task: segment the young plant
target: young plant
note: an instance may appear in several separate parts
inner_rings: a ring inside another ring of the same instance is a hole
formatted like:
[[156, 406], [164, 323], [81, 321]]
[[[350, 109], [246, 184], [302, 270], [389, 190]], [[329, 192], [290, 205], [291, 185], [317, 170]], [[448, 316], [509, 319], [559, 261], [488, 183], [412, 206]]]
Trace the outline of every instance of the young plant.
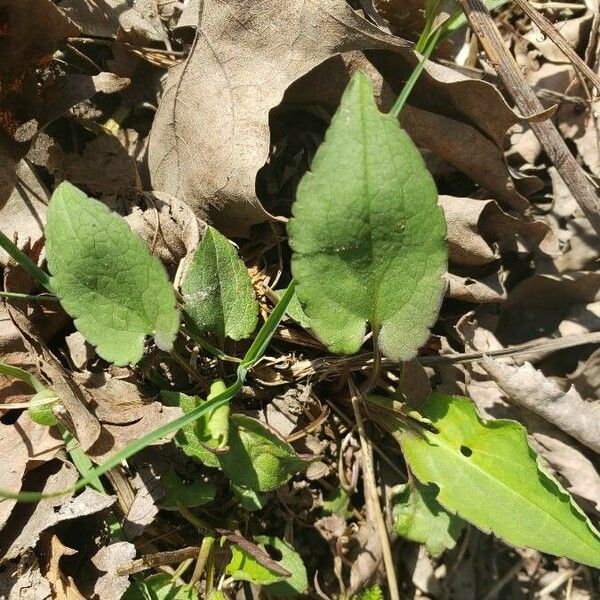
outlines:
[[[309, 172], [301, 180], [288, 229], [293, 254], [292, 267], [299, 299], [314, 331], [332, 351], [353, 354], [365, 343], [366, 322], [370, 323], [375, 357], [374, 370], [378, 370], [378, 352], [398, 361], [414, 358], [437, 317], [444, 289], [442, 277], [446, 266], [445, 225], [432, 178], [414, 144], [396, 121], [397, 108], [387, 115], [377, 109], [369, 79], [359, 72], [349, 84]], [[398, 440], [408, 466], [422, 487], [413, 487], [411, 522], [398, 524], [398, 530], [413, 539], [420, 538], [436, 552], [455, 543], [458, 523], [455, 519], [434, 519], [437, 503], [447, 511], [517, 546], [528, 546], [555, 555], [560, 555], [600, 568], [600, 534], [557, 481], [542, 471], [519, 423], [501, 420], [484, 423], [469, 399], [433, 394], [417, 415], [381, 396], [365, 395], [370, 415]], [[423, 529], [436, 528], [436, 539], [424, 540]], [[377, 378], [371, 376], [366, 391]]]

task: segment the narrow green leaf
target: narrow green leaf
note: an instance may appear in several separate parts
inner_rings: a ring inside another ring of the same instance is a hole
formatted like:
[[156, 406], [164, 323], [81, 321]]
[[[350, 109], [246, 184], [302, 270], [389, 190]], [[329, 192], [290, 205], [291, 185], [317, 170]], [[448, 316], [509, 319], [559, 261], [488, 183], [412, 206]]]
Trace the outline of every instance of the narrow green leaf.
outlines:
[[3, 363], [0, 363], [0, 374], [20, 380], [26, 384], [38, 393], [47, 391], [47, 388], [33, 375], [24, 369]]
[[272, 547], [281, 553], [281, 559], [278, 561], [282, 567], [291, 573], [291, 577], [277, 583], [265, 585], [263, 589], [267, 596], [276, 598], [287, 597], [295, 597], [305, 592], [308, 587], [308, 583], [306, 569], [301, 557], [294, 549], [294, 548], [282, 540], [274, 536], [255, 536], [254, 541], [259, 544]]
[[235, 485], [244, 487], [259, 492], [265, 492], [275, 490], [289, 480], [294, 474], [307, 467], [311, 461], [301, 458], [289, 444], [281, 439], [257, 420], [241, 414], [231, 416], [231, 423], [229, 435], [229, 451], [215, 455], [221, 468], [225, 472]]
[[[287, 316], [297, 323], [303, 328], [307, 330], [311, 329], [310, 320], [306, 315], [300, 302], [296, 294], [294, 294], [286, 311]], [[276, 290], [275, 292], [279, 298], [282, 296], [285, 290]]]
[[433, 484], [425, 486], [414, 482], [405, 484], [396, 489], [397, 493], [392, 501], [394, 528], [399, 535], [414, 542], [425, 544], [429, 553], [435, 556], [439, 555], [446, 549], [450, 549], [454, 547], [464, 524], [461, 519], [445, 511], [436, 499], [438, 488]]
[[281, 297], [279, 301], [261, 328], [244, 357], [240, 367], [246, 371], [253, 367], [263, 356], [280, 322], [287, 310], [294, 297], [295, 289], [295, 282], [292, 280]]
[[311, 171], [304, 176], [299, 186], [288, 231], [293, 251], [292, 271], [297, 284], [297, 293], [314, 330], [334, 352], [353, 353], [361, 348], [368, 321], [374, 331], [380, 330], [379, 345], [385, 355], [396, 360], [411, 359], [427, 338], [430, 327], [436, 319], [444, 289], [442, 276], [446, 268], [445, 221], [438, 204], [435, 185], [417, 148], [395, 120], [379, 111], [374, 101], [371, 83], [363, 73], [356, 73], [346, 90], [323, 143], [315, 155]]
[[211, 332], [221, 340], [227, 337], [236, 340], [247, 338], [255, 329], [258, 317], [258, 307], [249, 273], [231, 243], [213, 227], [208, 226], [203, 238], [194, 255], [181, 287], [185, 303], [185, 310], [200, 332]]
[[76, 327], [96, 349], [101, 357], [120, 366], [137, 362], [142, 358], [146, 336], [153, 335], [157, 346], [164, 350], [170, 350], [179, 328], [179, 316], [176, 306], [174, 290], [168, 280], [166, 271], [158, 259], [152, 256], [143, 240], [129, 229], [126, 222], [103, 204], [86, 196], [83, 192], [64, 181], [56, 189], [49, 204], [46, 231], [46, 251], [51, 278], [51, 290], [59, 297], [64, 308], [75, 320]]
[[[491, 532], [515, 546], [530, 547], [553, 555], [564, 556], [595, 567], [600, 567], [600, 535], [569, 495], [558, 483], [539, 468], [535, 454], [528, 444], [525, 429], [517, 422], [505, 420], [483, 422], [468, 398], [432, 394], [421, 411], [438, 433], [423, 428], [419, 431], [404, 429], [395, 433], [412, 472], [423, 484], [434, 483], [440, 488], [437, 500], [442, 506], [486, 532]], [[386, 419], [389, 427], [392, 420]]]

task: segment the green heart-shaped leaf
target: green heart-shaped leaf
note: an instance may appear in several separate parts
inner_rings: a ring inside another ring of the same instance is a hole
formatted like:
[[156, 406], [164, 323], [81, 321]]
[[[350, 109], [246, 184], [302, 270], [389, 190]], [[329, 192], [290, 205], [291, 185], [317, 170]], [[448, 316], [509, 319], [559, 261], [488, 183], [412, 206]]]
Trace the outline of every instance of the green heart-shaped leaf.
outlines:
[[334, 352], [355, 353], [362, 345], [367, 321], [378, 335], [379, 345], [384, 354], [392, 359], [403, 360], [412, 358], [429, 335], [429, 327], [435, 322], [444, 290], [443, 276], [446, 266], [445, 223], [442, 211], [438, 205], [435, 185], [417, 148], [395, 120], [377, 110], [370, 81], [363, 73], [357, 73], [347, 88], [322, 144], [314, 158], [311, 171], [304, 176], [299, 186], [288, 231], [293, 251], [292, 271], [297, 284], [297, 294], [315, 332]]
[[46, 240], [46, 253], [49, 269], [52, 275], [51, 286], [69, 315], [73, 317], [77, 328], [102, 358], [121, 366], [138, 362], [143, 354], [146, 335], [153, 335], [157, 346], [165, 351], [171, 349], [179, 328], [179, 314], [176, 308], [175, 294], [164, 267], [156, 257], [152, 256], [143, 240], [130, 230], [126, 222], [103, 204], [86, 196], [82, 191], [67, 182], [62, 182], [52, 196], [47, 213]]

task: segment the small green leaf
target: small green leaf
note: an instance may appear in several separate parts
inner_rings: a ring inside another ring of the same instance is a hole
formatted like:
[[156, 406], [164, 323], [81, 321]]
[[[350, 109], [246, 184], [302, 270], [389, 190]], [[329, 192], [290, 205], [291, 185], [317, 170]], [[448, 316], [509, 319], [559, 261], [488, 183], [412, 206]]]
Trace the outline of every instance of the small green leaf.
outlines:
[[343, 518], [349, 518], [353, 513], [349, 510], [350, 498], [348, 490], [341, 486], [337, 488], [324, 500], [322, 509], [325, 514], [336, 514]]
[[209, 226], [206, 231], [201, 242], [196, 251], [181, 287], [185, 303], [186, 312], [200, 332], [212, 332], [222, 341], [226, 336], [236, 341], [249, 337], [257, 325], [258, 313], [258, 304], [255, 298], [251, 280], [247, 270], [231, 243], [215, 229]]
[[438, 205], [435, 185], [416, 146], [395, 120], [377, 110], [370, 81], [363, 73], [357, 73], [348, 86], [321, 146], [314, 157], [312, 171], [306, 174], [300, 183], [288, 228], [290, 243], [293, 250], [292, 271], [297, 284], [297, 294], [314, 331], [334, 352], [353, 353], [361, 348], [368, 321], [374, 331], [380, 330], [379, 345], [385, 355], [396, 360], [412, 359], [429, 334], [429, 328], [436, 320], [444, 289], [443, 274], [446, 268], [447, 256], [444, 215]]
[[[261, 562], [247, 550], [237, 545], [231, 545], [232, 558], [225, 568], [225, 572], [231, 576], [233, 580], [244, 581], [248, 581], [255, 584], [260, 585], [270, 584], [282, 581], [287, 578]], [[276, 567], [277, 563], [272, 566]]]
[[[528, 547], [600, 568], [600, 535], [569, 495], [558, 483], [539, 468], [535, 454], [528, 444], [525, 429], [517, 422], [505, 420], [482, 421], [469, 398], [432, 394], [422, 409], [422, 414], [432, 422], [433, 429], [422, 428], [418, 431], [406, 429], [395, 433], [412, 472], [423, 484], [434, 483], [440, 488], [437, 500], [442, 506], [486, 532], [492, 532], [514, 546]], [[389, 428], [392, 419], [387, 419]]]
[[222, 591], [218, 590], [212, 590], [208, 595], [206, 599], [207, 600], [228, 600], [228, 599]]
[[229, 451], [217, 454], [216, 457], [222, 470], [227, 474], [234, 484], [259, 492], [268, 492], [276, 489], [285, 483], [296, 473], [307, 467], [311, 461], [298, 456], [292, 447], [258, 421], [248, 416], [237, 414], [231, 417], [231, 425], [229, 435]]
[[446, 549], [450, 549], [454, 547], [464, 524], [461, 519], [445, 511], [436, 500], [438, 489], [435, 485], [422, 486], [416, 482], [412, 485], [408, 483], [395, 489], [399, 492], [392, 500], [394, 527], [395, 531], [403, 537], [412, 541], [425, 544], [429, 553], [435, 556], [439, 555]]
[[381, 589], [377, 584], [365, 590], [358, 594], [359, 595], [354, 596], [352, 600], [384, 600], [384, 596]]
[[166, 490], [166, 495], [160, 501], [161, 505], [167, 508], [176, 508], [178, 504], [188, 507], [197, 507], [212, 502], [216, 495], [216, 486], [213, 482], [197, 481], [188, 484], [183, 482], [177, 475], [173, 468], [161, 477], [161, 482], [164, 486]]
[[163, 266], [157, 258], [152, 256], [143, 240], [129, 229], [126, 222], [103, 204], [86, 196], [83, 192], [64, 181], [56, 189], [49, 204], [46, 231], [46, 253], [51, 277], [51, 286], [65, 309], [75, 320], [75, 326], [96, 349], [100, 357], [119, 365], [139, 362], [143, 354], [145, 337], [153, 334], [157, 346], [165, 351], [171, 349], [179, 328], [179, 316], [176, 306], [174, 291]]
[[53, 411], [53, 406], [59, 399], [54, 391], [47, 389], [36, 393], [32, 398], [28, 409], [28, 413], [33, 422], [49, 427], [56, 425], [58, 421]]
[[265, 507], [269, 499], [269, 495], [266, 493], [261, 493], [232, 483], [231, 486], [236, 497], [239, 501], [243, 509], [249, 512], [261, 510]]
[[254, 539], [255, 542], [264, 546], [270, 546], [281, 553], [281, 559], [278, 561], [282, 567], [291, 573], [291, 577], [285, 579], [279, 582], [264, 586], [264, 590], [269, 597], [294, 597], [304, 593], [308, 587], [307, 575], [305, 566], [299, 554], [288, 544], [279, 538], [272, 536], [256, 536]]
[[179, 585], [173, 582], [171, 575], [164, 573], [160, 573], [149, 577], [142, 581], [134, 581], [130, 586], [122, 598], [122, 600], [199, 600], [198, 594], [192, 586], [184, 585]]
[[[210, 411], [180, 430], [175, 437], [176, 442], [188, 456], [198, 459], [207, 466], [216, 468], [220, 465], [215, 453], [211, 451], [210, 446], [216, 449], [223, 448], [227, 445], [229, 426], [229, 404], [224, 404], [215, 409]], [[177, 392], [163, 391], [161, 395], [167, 404], [180, 407], [186, 415], [205, 403], [211, 400], [225, 390], [225, 384], [220, 379], [211, 384], [211, 391], [207, 400]]]

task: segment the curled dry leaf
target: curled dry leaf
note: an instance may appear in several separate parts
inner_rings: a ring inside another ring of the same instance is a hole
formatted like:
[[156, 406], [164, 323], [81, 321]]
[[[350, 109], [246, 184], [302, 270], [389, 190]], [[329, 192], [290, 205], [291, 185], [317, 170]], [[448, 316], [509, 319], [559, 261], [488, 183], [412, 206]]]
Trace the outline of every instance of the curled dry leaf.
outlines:
[[99, 600], [112, 600], [117, 598], [121, 598], [129, 586], [129, 579], [127, 575], [122, 576], [117, 574], [118, 567], [134, 559], [136, 555], [136, 549], [134, 545], [128, 542], [117, 542], [101, 548], [91, 559], [95, 567], [103, 573], [98, 579], [94, 587], [94, 591]]
[[154, 189], [165, 191], [186, 201], [202, 218], [209, 217], [219, 230], [230, 235], [247, 233], [252, 225], [271, 218], [255, 196], [255, 175], [268, 158], [269, 139], [268, 112], [280, 103], [287, 86], [328, 58], [341, 52], [367, 48], [402, 48], [407, 44], [400, 39], [385, 34], [353, 12], [344, 0], [311, 0], [299, 4], [293, 0], [260, 0], [254, 3], [251, 12], [244, 0], [234, 0], [225, 4], [217, 0], [204, 0], [196, 39], [186, 62], [171, 69], [164, 94], [151, 131], [148, 160]]
[[446, 296], [452, 298], [466, 302], [480, 304], [484, 304], [502, 302], [506, 299], [506, 291], [499, 275], [495, 273], [481, 279], [476, 279], [472, 277], [464, 277], [450, 273], [446, 273], [446, 278], [447, 284]]
[[[56, 523], [56, 509], [65, 503], [65, 497], [58, 498], [47, 498], [34, 505], [21, 505], [12, 514], [3, 529], [0, 541], [0, 562], [16, 558], [37, 543], [40, 533]], [[67, 489], [74, 484], [78, 477], [77, 471], [71, 463], [59, 463], [53, 462], [34, 470], [29, 476], [24, 479], [23, 485], [25, 489], [49, 493], [61, 490]], [[32, 512], [30, 506], [34, 507]]]
[[[164, 406], [159, 402], [154, 402], [145, 406], [142, 417], [137, 421], [127, 424], [103, 424], [99, 438], [93, 446], [88, 451], [89, 456], [98, 464], [133, 441], [141, 437], [145, 434], [177, 418], [183, 414], [180, 408]], [[168, 436], [156, 442], [156, 444], [163, 444], [173, 437], [173, 433]]]
[[465, 266], [479, 266], [487, 264], [499, 258], [497, 250], [516, 251], [520, 249], [520, 243], [527, 242], [530, 251], [541, 245], [552, 252], [554, 239], [548, 225], [541, 221], [513, 217], [501, 210], [495, 201], [455, 197], [440, 195], [439, 202], [444, 211], [448, 230], [447, 237], [451, 264]]
[[149, 246], [153, 254], [157, 256], [167, 268], [172, 277], [175, 273], [180, 263], [185, 257], [191, 255], [198, 246], [205, 228], [205, 223], [201, 222], [186, 203], [165, 193], [158, 192], [144, 193], [142, 198], [145, 209], [138, 204], [133, 207], [131, 213], [125, 218], [131, 229], [140, 235]]
[[[16, 171], [17, 182], [7, 198], [3, 199], [0, 195], [0, 229], [9, 239], [15, 240], [18, 247], [23, 248], [23, 245], [29, 241], [36, 241], [42, 237], [46, 218], [47, 206], [49, 199], [49, 195], [28, 162], [22, 160], [17, 164]], [[0, 265], [6, 266], [9, 257], [4, 250], [0, 248]]]
[[542, 372], [537, 370], [529, 363], [518, 366], [510, 365], [485, 356], [482, 361], [483, 367], [513, 401], [551, 422], [594, 451], [600, 454], [600, 401], [584, 401], [573, 386], [566, 393], [554, 382], [546, 378]]
[[54, 592], [53, 597], [57, 600], [85, 600], [79, 591], [72, 577], [63, 575], [60, 564], [62, 556], [74, 556], [78, 551], [63, 544], [56, 535], [52, 535], [49, 551], [50, 555], [48, 569], [46, 576], [51, 583]]

